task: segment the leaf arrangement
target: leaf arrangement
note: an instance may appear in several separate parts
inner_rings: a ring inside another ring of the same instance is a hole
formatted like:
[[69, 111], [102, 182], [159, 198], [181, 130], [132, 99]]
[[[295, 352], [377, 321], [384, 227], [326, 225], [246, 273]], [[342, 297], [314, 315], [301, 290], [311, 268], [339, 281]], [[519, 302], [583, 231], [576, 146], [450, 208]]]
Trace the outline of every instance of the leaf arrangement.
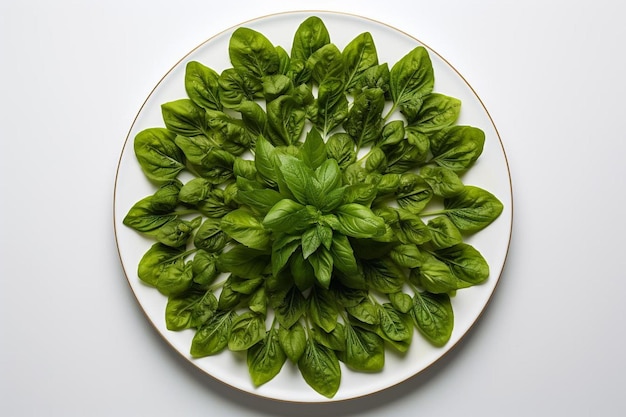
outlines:
[[368, 31], [355, 37], [342, 51], [333, 43], [322, 20], [312, 16], [301, 23], [294, 36], [290, 53], [254, 30], [239, 27], [231, 36], [228, 52], [232, 66], [220, 73], [194, 60], [186, 65], [185, 86], [188, 97], [161, 105], [165, 127], [148, 128], [135, 136], [134, 151], [144, 173], [157, 187], [155, 193], [137, 202], [126, 215], [124, 224], [156, 240], [137, 266], [139, 278], [168, 297], [165, 318], [168, 330], [196, 329], [189, 352], [195, 358], [226, 351], [246, 352], [251, 381], [257, 386], [272, 380], [289, 361], [298, 367], [305, 382], [322, 395], [333, 398], [340, 385], [342, 364], [354, 371], [374, 372], [383, 369], [386, 348], [406, 352], [416, 331], [435, 346], [443, 346], [450, 339], [454, 320], [450, 298], [458, 290], [486, 281], [490, 268], [480, 253], [462, 239], [488, 226], [502, 212], [502, 204], [488, 191], [462, 183], [460, 176], [473, 165], [482, 152], [485, 136], [479, 128], [455, 124], [462, 104], [457, 99], [433, 92], [434, 74], [427, 50], [419, 45], [391, 67], [379, 62], [374, 41]]

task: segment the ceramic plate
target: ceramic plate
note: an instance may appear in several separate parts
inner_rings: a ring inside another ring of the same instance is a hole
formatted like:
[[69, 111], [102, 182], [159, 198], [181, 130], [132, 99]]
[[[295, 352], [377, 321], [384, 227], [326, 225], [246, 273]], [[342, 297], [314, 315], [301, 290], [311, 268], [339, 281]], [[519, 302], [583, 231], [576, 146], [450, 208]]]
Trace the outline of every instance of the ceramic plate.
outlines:
[[[512, 223], [512, 194], [509, 170], [501, 139], [485, 107], [468, 83], [444, 58], [412, 36], [379, 22], [347, 14], [324, 12], [294, 12], [268, 16], [247, 22], [216, 35], [194, 49], [172, 68], [156, 86], [140, 110], [129, 132], [121, 154], [116, 180], [114, 198], [114, 225], [120, 258], [130, 286], [150, 322], [172, 347], [202, 371], [230, 386], [256, 395], [273, 399], [298, 402], [320, 402], [350, 399], [380, 391], [400, 383], [418, 374], [446, 354], [469, 330], [482, 313], [495, 289], [503, 269], [509, 245]], [[405, 356], [387, 352], [384, 370], [378, 374], [358, 373], [342, 368], [341, 386], [334, 398], [328, 399], [318, 394], [305, 383], [296, 367], [287, 362], [278, 376], [258, 389], [252, 385], [243, 356], [226, 351], [216, 356], [199, 359], [190, 358], [189, 350], [194, 331], [171, 332], [167, 330], [164, 321], [166, 298], [154, 289], [141, 283], [137, 276], [137, 263], [153, 242], [122, 224], [123, 218], [136, 201], [154, 192], [155, 188], [144, 176], [133, 152], [133, 140], [136, 134], [145, 128], [163, 126], [160, 107], [162, 103], [186, 97], [183, 83], [186, 63], [193, 60], [201, 62], [219, 72], [231, 66], [228, 57], [228, 45], [231, 34], [238, 26], [245, 26], [263, 33], [274, 45], [279, 45], [289, 51], [294, 33], [301, 22], [311, 15], [319, 16], [327, 26], [331, 39], [340, 49], [360, 33], [369, 31], [372, 35], [378, 51], [379, 61], [393, 64], [416, 46], [423, 45], [428, 49], [432, 60], [436, 79], [435, 91], [462, 100], [462, 109], [458, 124], [478, 126], [486, 133], [486, 139], [483, 154], [473, 168], [462, 177], [465, 184], [486, 188], [503, 202], [504, 210], [500, 217], [486, 229], [465, 240], [480, 251], [490, 265], [491, 276], [484, 284], [459, 291], [452, 300], [455, 317], [455, 326], [450, 340], [443, 348], [435, 348], [417, 334]]]

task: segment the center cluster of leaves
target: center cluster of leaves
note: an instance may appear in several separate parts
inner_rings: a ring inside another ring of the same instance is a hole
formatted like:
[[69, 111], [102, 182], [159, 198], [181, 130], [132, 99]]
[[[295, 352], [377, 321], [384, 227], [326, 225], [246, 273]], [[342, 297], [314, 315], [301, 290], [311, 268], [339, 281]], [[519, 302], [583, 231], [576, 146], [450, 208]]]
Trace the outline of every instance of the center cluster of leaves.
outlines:
[[460, 110], [459, 100], [433, 92], [434, 76], [427, 50], [417, 46], [391, 68], [379, 62], [371, 34], [361, 33], [340, 52], [320, 19], [313, 16], [302, 23], [295, 34], [290, 54], [253, 29], [240, 28], [233, 33], [228, 50], [233, 67], [219, 73], [196, 61], [187, 63], [185, 81], [188, 98], [162, 104], [164, 126], [144, 130], [135, 137], [135, 153], [145, 175], [159, 186], [156, 192], [133, 205], [123, 223], [157, 240], [139, 262], [138, 278], [167, 295], [166, 322], [169, 330], [196, 329], [190, 350], [193, 357], [212, 355], [225, 350], [246, 351], [250, 374], [255, 385], [264, 384], [276, 376], [288, 359], [297, 365], [307, 383], [322, 395], [334, 397], [341, 381], [340, 361], [356, 371], [377, 371], [383, 369], [386, 345], [404, 353], [409, 347], [415, 328], [435, 346], [445, 345], [454, 327], [450, 297], [456, 290], [483, 282], [490, 275], [487, 263], [477, 250], [463, 242], [463, 235], [481, 230], [497, 218], [503, 207], [488, 191], [462, 183], [459, 175], [469, 168], [483, 151], [484, 133], [478, 128], [454, 125]]

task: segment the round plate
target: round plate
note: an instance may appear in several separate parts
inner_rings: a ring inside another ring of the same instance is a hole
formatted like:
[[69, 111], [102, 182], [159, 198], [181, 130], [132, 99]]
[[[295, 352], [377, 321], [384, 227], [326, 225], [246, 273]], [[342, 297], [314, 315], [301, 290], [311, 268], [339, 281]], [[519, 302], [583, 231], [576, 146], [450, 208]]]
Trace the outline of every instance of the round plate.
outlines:
[[134, 155], [133, 141], [136, 134], [145, 128], [163, 126], [160, 107], [162, 103], [186, 97], [184, 86], [185, 64], [191, 60], [199, 61], [219, 72], [231, 66], [228, 57], [228, 43], [235, 26], [213, 37], [194, 49], [172, 68], [156, 86], [140, 110], [128, 134], [120, 157], [114, 192], [114, 225], [119, 255], [130, 286], [150, 322], [170, 345], [199, 369], [228, 385], [253, 394], [273, 399], [298, 402], [320, 402], [344, 400], [371, 394], [402, 382], [424, 370], [448, 352], [469, 330], [482, 313], [494, 291], [504, 266], [509, 246], [512, 224], [512, 195], [510, 175], [505, 153], [497, 131], [486, 109], [471, 87], [453, 67], [433, 50], [408, 34], [376, 21], [348, 14], [325, 12], [294, 12], [267, 16], [240, 25], [262, 32], [274, 45], [279, 45], [289, 51], [294, 34], [299, 24], [312, 14], [320, 17], [327, 27], [333, 43], [341, 49], [356, 36], [365, 31], [371, 32], [376, 45], [380, 61], [392, 65], [416, 46], [424, 45], [430, 53], [436, 78], [435, 91], [462, 100], [462, 109], [458, 124], [480, 127], [486, 134], [484, 150], [478, 161], [462, 178], [465, 184], [478, 186], [490, 191], [504, 203], [504, 211], [497, 220], [484, 230], [465, 240], [479, 250], [489, 263], [491, 275], [484, 284], [459, 291], [452, 301], [455, 317], [455, 325], [450, 341], [442, 348], [433, 347], [421, 337], [415, 337], [409, 351], [404, 356], [387, 351], [384, 371], [372, 374], [353, 372], [342, 366], [342, 379], [340, 388], [334, 398], [328, 399], [318, 394], [304, 382], [297, 368], [288, 361], [275, 379], [258, 388], [254, 387], [249, 376], [244, 357], [227, 351], [212, 357], [194, 359], [188, 354], [194, 331], [173, 332], [166, 329], [164, 315], [167, 299], [156, 290], [143, 284], [137, 276], [137, 264], [153, 242], [122, 224], [123, 218], [136, 201], [155, 192], [155, 188], [144, 176]]

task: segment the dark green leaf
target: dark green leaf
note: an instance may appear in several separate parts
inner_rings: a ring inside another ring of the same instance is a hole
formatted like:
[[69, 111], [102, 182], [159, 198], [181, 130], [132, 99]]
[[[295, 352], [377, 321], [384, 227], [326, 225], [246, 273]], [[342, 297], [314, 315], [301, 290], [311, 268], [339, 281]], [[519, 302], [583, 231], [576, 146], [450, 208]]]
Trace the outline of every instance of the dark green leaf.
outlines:
[[278, 340], [278, 335], [276, 329], [271, 329], [266, 335], [264, 339], [249, 349], [247, 353], [247, 365], [254, 385], [257, 386], [263, 385], [273, 379], [280, 371], [287, 358]]
[[432, 92], [434, 84], [434, 75], [431, 61], [427, 50], [423, 46], [418, 46], [403, 57], [393, 66], [390, 72], [390, 89], [393, 100], [396, 105], [403, 105], [412, 101], [418, 100]]
[[222, 107], [219, 96], [219, 86], [218, 82], [219, 76], [213, 69], [209, 68], [197, 61], [189, 61], [186, 66], [185, 78], [184, 82], [186, 91], [189, 98], [197, 105], [206, 109], [221, 110]]
[[241, 27], [235, 30], [231, 37], [228, 50], [231, 62], [236, 69], [248, 72], [259, 79], [266, 75], [276, 74], [280, 66], [280, 62], [278, 54], [275, 48], [267, 38], [263, 34], [248, 28]]
[[336, 355], [333, 350], [319, 344], [311, 339], [308, 339], [305, 350], [298, 362], [298, 367], [307, 384], [312, 387], [315, 391], [331, 399], [338, 391], [341, 379], [341, 369]]
[[134, 151], [143, 172], [150, 180], [157, 182], [162, 182], [174, 179], [185, 167], [185, 156], [174, 142], [176, 135], [164, 128], [149, 128], [138, 133], [135, 138], [134, 143]]
[[501, 213], [503, 209], [502, 203], [491, 193], [483, 189], [473, 186], [465, 186], [464, 190], [459, 194], [455, 196], [444, 200], [445, 213], [460, 231], [469, 233], [481, 230], [493, 222]]
[[425, 292], [421, 293], [416, 293], [413, 299], [413, 307], [411, 310], [411, 315], [418, 329], [422, 335], [434, 345], [440, 347], [446, 344], [450, 338], [454, 324], [454, 317], [452, 307], [448, 294], [432, 294]]
[[234, 319], [231, 328], [228, 343], [228, 348], [232, 351], [241, 351], [249, 349], [265, 337], [266, 329], [264, 319], [262, 316], [252, 312], [246, 312]]
[[307, 338], [304, 328], [298, 321], [292, 326], [288, 328], [280, 326], [278, 330], [278, 340], [285, 354], [293, 363], [297, 363], [304, 352], [305, 351]]
[[228, 344], [228, 340], [233, 320], [237, 316], [235, 312], [230, 311], [228, 312], [219, 312], [216, 314], [197, 331], [192, 340], [190, 352], [191, 356], [195, 358], [213, 355], [222, 351]]

